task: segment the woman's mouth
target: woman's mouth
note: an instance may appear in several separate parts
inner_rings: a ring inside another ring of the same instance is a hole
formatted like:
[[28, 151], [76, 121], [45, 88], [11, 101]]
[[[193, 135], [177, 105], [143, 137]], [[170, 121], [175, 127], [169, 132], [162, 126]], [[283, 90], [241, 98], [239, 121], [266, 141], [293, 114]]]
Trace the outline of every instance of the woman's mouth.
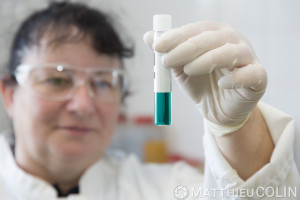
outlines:
[[70, 126], [61, 126], [60, 129], [72, 135], [77, 136], [84, 136], [90, 134], [95, 131], [95, 129], [90, 127], [82, 126], [75, 126], [77, 125], [73, 126], [74, 125]]

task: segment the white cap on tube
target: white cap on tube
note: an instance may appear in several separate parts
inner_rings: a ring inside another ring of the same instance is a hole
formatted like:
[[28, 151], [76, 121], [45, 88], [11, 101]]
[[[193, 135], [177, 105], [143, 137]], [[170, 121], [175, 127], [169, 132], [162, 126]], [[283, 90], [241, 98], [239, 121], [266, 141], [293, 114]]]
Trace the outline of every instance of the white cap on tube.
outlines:
[[160, 15], [154, 15], [153, 18], [153, 30], [156, 31], [164, 31], [168, 30], [172, 28], [172, 19], [171, 15], [168, 15], [162, 14]]

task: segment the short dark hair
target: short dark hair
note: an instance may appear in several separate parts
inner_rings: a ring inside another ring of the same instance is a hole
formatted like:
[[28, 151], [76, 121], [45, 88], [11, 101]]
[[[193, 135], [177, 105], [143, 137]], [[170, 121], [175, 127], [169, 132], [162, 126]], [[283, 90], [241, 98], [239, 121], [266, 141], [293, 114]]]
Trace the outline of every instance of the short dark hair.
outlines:
[[[41, 39], [48, 33], [54, 34], [54, 36], [50, 42], [58, 45], [63, 42], [85, 39], [87, 36], [91, 41], [91, 46], [96, 52], [113, 56], [118, 56], [121, 60], [125, 57], [129, 57], [133, 56], [133, 47], [126, 47], [121, 40], [121, 39], [112, 25], [108, 16], [102, 12], [98, 10], [90, 8], [83, 4], [65, 1], [63, 2], [51, 2], [48, 7], [32, 14], [22, 23], [16, 34], [11, 47], [11, 50], [7, 68], [8, 72], [12, 75], [16, 68], [21, 63], [24, 56], [22, 52], [35, 46], [35, 45], [39, 45]], [[74, 28], [74, 27], [78, 29], [79, 33], [75, 36], [70, 34], [70, 29]]]

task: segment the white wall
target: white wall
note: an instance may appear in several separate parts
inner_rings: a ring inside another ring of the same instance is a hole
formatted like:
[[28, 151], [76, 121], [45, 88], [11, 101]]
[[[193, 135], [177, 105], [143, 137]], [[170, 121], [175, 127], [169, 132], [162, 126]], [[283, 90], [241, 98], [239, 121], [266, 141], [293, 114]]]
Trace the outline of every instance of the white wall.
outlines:
[[[175, 27], [199, 20], [213, 20], [231, 23], [249, 39], [262, 63], [268, 71], [269, 79], [268, 89], [262, 100], [296, 117], [296, 130], [300, 129], [300, 105], [300, 93], [297, 87], [300, 82], [299, 76], [300, 72], [298, 61], [300, 50], [300, 1], [296, 0], [190, 0], [186, 1], [180, 0], [107, 0], [90, 0], [85, 2], [116, 15], [118, 20], [126, 30], [125, 38], [132, 37], [136, 48], [136, 58], [126, 61], [132, 80], [132, 89], [135, 93], [128, 101], [128, 112], [130, 116], [153, 114], [153, 55], [144, 45], [142, 39], [143, 33], [152, 28], [152, 14], [165, 13], [173, 15], [173, 22]], [[181, 153], [190, 157], [203, 158], [202, 147], [202, 118], [191, 102], [178, 88], [174, 81], [173, 86], [173, 115], [172, 126], [164, 128], [166, 132], [171, 151]], [[24, 15], [34, 9], [45, 5], [45, 1], [31, 0], [24, 1], [20, 0], [0, 0], [0, 43], [2, 51], [0, 51], [1, 61], [5, 61], [8, 49], [9, 40], [16, 26], [15, 21], [19, 21]], [[6, 118], [1, 110], [0, 129], [8, 127]], [[296, 139], [296, 151], [300, 152], [300, 141], [298, 133]], [[296, 159], [300, 167], [300, 154]]]

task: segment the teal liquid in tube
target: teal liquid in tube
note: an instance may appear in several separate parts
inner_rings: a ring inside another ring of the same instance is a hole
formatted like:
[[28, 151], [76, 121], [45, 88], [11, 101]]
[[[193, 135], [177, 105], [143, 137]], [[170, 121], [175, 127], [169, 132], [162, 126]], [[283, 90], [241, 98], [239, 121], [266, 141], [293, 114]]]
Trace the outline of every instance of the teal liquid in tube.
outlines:
[[[170, 68], [165, 67], [162, 62], [162, 58], [163, 54], [158, 52], [154, 52], [155, 54], [154, 77], [154, 98], [155, 104], [154, 102], [155, 110], [154, 108], [155, 120], [154, 118], [155, 125], [171, 125], [171, 95], [172, 87], [171, 76], [171, 72]], [[164, 32], [172, 28], [172, 20], [170, 15], [153, 15], [153, 19], [154, 41], [158, 39]]]
[[162, 93], [158, 92], [156, 93], [155, 94], [155, 125], [170, 125], [171, 123], [171, 92]]

